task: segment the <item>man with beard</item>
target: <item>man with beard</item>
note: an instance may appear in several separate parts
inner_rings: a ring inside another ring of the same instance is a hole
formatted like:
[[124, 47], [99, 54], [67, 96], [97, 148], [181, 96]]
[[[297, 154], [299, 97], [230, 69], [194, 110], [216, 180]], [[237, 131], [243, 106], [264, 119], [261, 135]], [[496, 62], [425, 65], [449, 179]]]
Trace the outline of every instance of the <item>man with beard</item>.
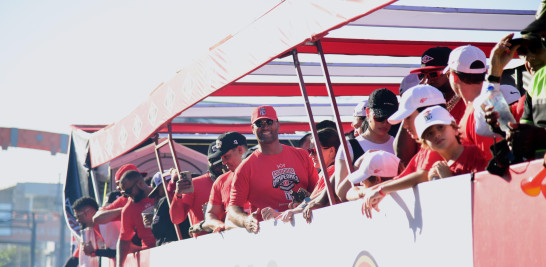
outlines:
[[[243, 162], [236, 169], [231, 190], [227, 217], [234, 225], [245, 228], [250, 232], [259, 232], [258, 222], [269, 215], [259, 212], [265, 208], [270, 211], [274, 210], [281, 212], [288, 209], [288, 204], [292, 202], [300, 188], [312, 192], [318, 180], [318, 175], [313, 163], [305, 150], [284, 145], [280, 143], [278, 138], [279, 124], [276, 112], [272, 106], [259, 106], [253, 112], [251, 118], [251, 127], [257, 138], [259, 148]], [[248, 200], [252, 208], [250, 215], [244, 212], [243, 207]]]
[[187, 217], [189, 214], [191, 225], [189, 232], [195, 237], [209, 233], [207, 231], [203, 231], [202, 226], [204, 222], [204, 213], [210, 194], [213, 183], [223, 172], [222, 164], [219, 157], [215, 157], [211, 156], [217, 151], [216, 140], [209, 145], [208, 153], [209, 159], [209, 171], [202, 175], [192, 179], [194, 190], [192, 193], [181, 193], [192, 186], [188, 179], [179, 179], [176, 170], [171, 171], [172, 178], [170, 182], [176, 184], [175, 196], [173, 198], [170, 209], [170, 216], [173, 223], [178, 224], [182, 223]]
[[[128, 254], [134, 252], [144, 249], [155, 247], [156, 241], [150, 228], [146, 228], [143, 222], [142, 213], [145, 209], [153, 208], [154, 200], [147, 197], [152, 189], [145, 182], [140, 172], [131, 170], [124, 173], [120, 180], [120, 185], [121, 193], [131, 199], [122, 210], [121, 219], [120, 239], [118, 245], [116, 266], [122, 266]], [[130, 242], [136, 232], [142, 241], [142, 246], [139, 247]]]

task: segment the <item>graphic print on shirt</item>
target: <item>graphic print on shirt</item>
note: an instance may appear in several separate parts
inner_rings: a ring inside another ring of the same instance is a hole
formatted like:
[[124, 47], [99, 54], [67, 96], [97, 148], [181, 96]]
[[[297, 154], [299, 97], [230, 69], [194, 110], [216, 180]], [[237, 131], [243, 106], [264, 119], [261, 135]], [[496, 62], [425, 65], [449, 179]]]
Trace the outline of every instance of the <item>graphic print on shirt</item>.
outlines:
[[272, 172], [273, 181], [272, 184], [274, 188], [279, 188], [284, 191], [287, 200], [293, 201], [293, 197], [290, 193], [292, 189], [293, 189], [295, 185], [300, 183], [300, 179], [296, 174], [294, 168], [286, 167], [285, 164], [278, 164], [277, 167], [278, 169]]

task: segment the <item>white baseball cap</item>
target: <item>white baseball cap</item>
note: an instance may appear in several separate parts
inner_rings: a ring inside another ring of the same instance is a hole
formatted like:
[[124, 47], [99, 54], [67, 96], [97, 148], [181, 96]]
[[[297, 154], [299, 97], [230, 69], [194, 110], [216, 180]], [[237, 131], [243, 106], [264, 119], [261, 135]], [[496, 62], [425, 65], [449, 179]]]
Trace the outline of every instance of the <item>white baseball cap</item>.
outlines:
[[418, 77], [417, 73], [411, 73], [406, 76], [403, 79], [400, 84], [399, 91], [399, 95], [401, 96], [410, 88], [414, 86], [419, 84], [420, 81]]
[[458, 47], [451, 52], [449, 56], [448, 64], [444, 70], [444, 74], [450, 69], [459, 72], [471, 74], [481, 74], [487, 72], [486, 63], [486, 56], [484, 52], [480, 49], [474, 46], [469, 45]]
[[368, 100], [363, 100], [356, 105], [354, 109], [353, 117], [365, 117], [366, 115], [366, 109], [368, 102]]
[[518, 89], [515, 87], [511, 85], [505, 84], [501, 84], [500, 86], [500, 90], [502, 93], [506, 101], [509, 105], [517, 101], [521, 98], [521, 95]]
[[453, 122], [455, 122], [455, 120], [451, 114], [444, 108], [440, 106], [434, 106], [426, 109], [420, 112], [415, 119], [415, 127], [418, 135], [420, 139], [422, 139], [422, 135], [429, 126], [444, 124], [442, 125], [449, 125]]
[[368, 151], [363, 155], [364, 158], [361, 164], [359, 169], [352, 173], [346, 177], [353, 183], [359, 183], [367, 179], [372, 176], [385, 177], [393, 177], [398, 175], [398, 168], [400, 160], [398, 157], [391, 153], [384, 151], [377, 150], [372, 152]]
[[422, 85], [417, 85], [409, 89], [402, 95], [399, 106], [398, 110], [392, 115], [388, 118], [388, 122], [393, 125], [400, 123], [404, 119], [411, 115], [417, 108], [429, 106], [442, 104], [446, 104], [446, 101], [443, 95], [438, 89], [434, 87], [429, 85], [421, 84]]

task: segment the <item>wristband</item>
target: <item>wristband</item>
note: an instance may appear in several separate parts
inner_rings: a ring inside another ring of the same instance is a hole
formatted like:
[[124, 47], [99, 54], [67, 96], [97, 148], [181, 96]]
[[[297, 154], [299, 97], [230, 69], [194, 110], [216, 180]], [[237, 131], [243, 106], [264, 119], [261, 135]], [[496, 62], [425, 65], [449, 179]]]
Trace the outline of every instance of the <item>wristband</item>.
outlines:
[[378, 193], [383, 197], [387, 196], [386, 195], [383, 191], [382, 188], [383, 190], [382, 186], [379, 186], [378, 189], [379, 190]]
[[490, 75], [487, 77], [487, 81], [491, 83], [500, 83], [500, 77], [492, 75]]

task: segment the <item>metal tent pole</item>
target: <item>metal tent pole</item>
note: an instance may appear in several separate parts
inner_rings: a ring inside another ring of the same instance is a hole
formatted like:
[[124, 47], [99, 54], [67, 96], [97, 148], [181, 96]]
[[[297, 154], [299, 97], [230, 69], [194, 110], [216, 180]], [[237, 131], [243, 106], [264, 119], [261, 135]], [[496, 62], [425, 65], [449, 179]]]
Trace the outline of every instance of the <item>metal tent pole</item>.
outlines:
[[329, 199], [330, 205], [336, 204], [334, 193], [329, 181], [329, 177], [327, 171], [327, 167], [325, 163], [321, 148], [320, 142], [318, 136], [311, 108], [302, 73], [300, 63], [298, 58], [297, 49], [292, 50], [293, 61], [298, 75], [300, 87], [303, 99], [305, 104], [310, 126], [315, 143], [316, 150], [319, 157], [319, 161], [325, 183], [327, 190], [327, 194]]
[[325, 78], [325, 82], [327, 91], [330, 98], [332, 110], [335, 117], [339, 138], [345, 154], [345, 159], [349, 173], [352, 173], [354, 170], [349, 152], [348, 151], [348, 146], [346, 142], [338, 108], [337, 103], [333, 89], [327, 65], [320, 40], [315, 42], [315, 46], [317, 47], [317, 51], [320, 56], [321, 60], [321, 64], [323, 72]]
[[[161, 160], [159, 152], [160, 148], [168, 144], [170, 148], [171, 153], [175, 168], [180, 179], [180, 170], [178, 160], [176, 156], [176, 152], [174, 146], [172, 136], [172, 126], [170, 122], [167, 126], [168, 130], [168, 138], [159, 144], [158, 138], [159, 140], [157, 133], [154, 137], [155, 148], [154, 149], [160, 173], [163, 174], [163, 169]], [[165, 193], [169, 208], [170, 209], [172, 202], [168, 193], [167, 188], [165, 177], [161, 176], [163, 181], [162, 184]], [[179, 229], [178, 225], [173, 223], [177, 236], [178, 240], [182, 240], [182, 236]]]

